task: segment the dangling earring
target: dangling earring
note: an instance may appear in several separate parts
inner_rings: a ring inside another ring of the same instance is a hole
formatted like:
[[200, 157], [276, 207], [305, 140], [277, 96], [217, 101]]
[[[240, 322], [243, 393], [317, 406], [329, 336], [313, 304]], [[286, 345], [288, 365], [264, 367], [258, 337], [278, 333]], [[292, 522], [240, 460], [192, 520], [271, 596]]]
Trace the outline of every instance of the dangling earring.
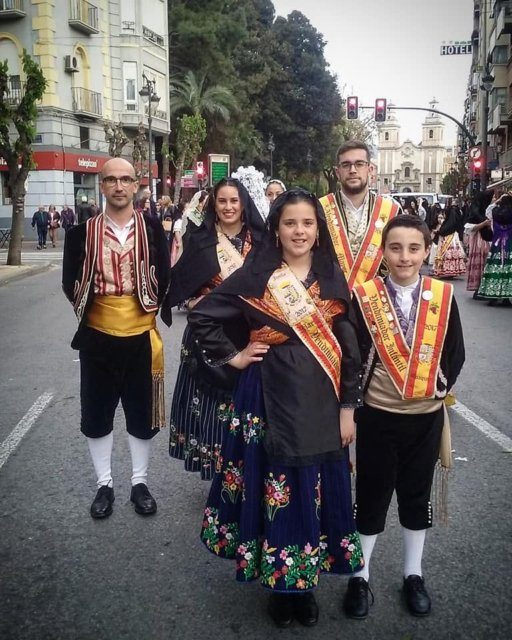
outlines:
[[317, 231], [316, 238], [316, 246], [319, 247], [319, 231]]
[[279, 248], [279, 236], [277, 232], [275, 233], [276, 241], [276, 248]]

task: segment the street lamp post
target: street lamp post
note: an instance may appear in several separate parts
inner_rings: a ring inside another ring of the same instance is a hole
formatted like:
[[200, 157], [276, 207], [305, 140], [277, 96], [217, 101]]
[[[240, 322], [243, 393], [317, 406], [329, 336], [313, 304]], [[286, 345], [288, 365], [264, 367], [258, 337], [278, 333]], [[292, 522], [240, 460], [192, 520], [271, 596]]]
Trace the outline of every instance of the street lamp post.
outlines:
[[157, 94], [155, 88], [155, 81], [150, 79], [143, 73], [142, 75], [144, 83], [139, 93], [145, 105], [148, 104], [148, 185], [151, 192], [152, 192], [152, 105], [158, 105], [160, 98]]
[[270, 154], [270, 176], [272, 179], [273, 175], [273, 153], [275, 150], [275, 144], [273, 138], [273, 134], [269, 134], [269, 141], [267, 146]]

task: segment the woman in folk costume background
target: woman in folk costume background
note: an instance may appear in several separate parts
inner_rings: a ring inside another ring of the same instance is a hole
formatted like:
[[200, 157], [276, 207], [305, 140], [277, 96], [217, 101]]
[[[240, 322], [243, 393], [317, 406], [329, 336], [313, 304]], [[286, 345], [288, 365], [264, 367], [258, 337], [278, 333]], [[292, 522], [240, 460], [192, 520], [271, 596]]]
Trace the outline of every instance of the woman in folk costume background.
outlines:
[[478, 192], [471, 203], [467, 218], [464, 227], [464, 232], [467, 238], [468, 250], [467, 279], [467, 291], [474, 291], [473, 298], [477, 298], [482, 275], [489, 251], [490, 243], [492, 236], [491, 222], [485, 215], [487, 200], [486, 194]]
[[[162, 317], [166, 317], [172, 307], [185, 303], [186, 310], [191, 310], [199, 300], [210, 293], [225, 277], [225, 264], [232, 270], [241, 265], [254, 244], [261, 239], [264, 223], [248, 193], [237, 179], [225, 178], [217, 183], [209, 198], [203, 221], [199, 226], [189, 225], [183, 253], [171, 272], [172, 286], [165, 301]], [[186, 470], [200, 472], [202, 478], [208, 480], [212, 478], [215, 459], [220, 449], [223, 419], [230, 401], [234, 376], [226, 376], [221, 389], [208, 379], [207, 363], [202, 362], [188, 326], [182, 338], [180, 366], [173, 395], [170, 419], [170, 437], [169, 452], [172, 457], [184, 460]], [[219, 259], [228, 258], [221, 266]]]
[[[242, 371], [233, 400], [230, 422], [226, 424], [219, 462], [205, 510], [201, 538], [210, 551], [222, 557], [236, 559], [236, 579], [245, 583], [260, 577], [263, 586], [271, 591], [268, 613], [279, 627], [289, 626], [294, 618], [308, 627], [316, 623], [319, 611], [312, 591], [317, 585], [320, 572], [352, 573], [364, 564], [352, 513], [348, 448], [354, 434], [353, 410], [362, 402], [359, 381], [360, 355], [350, 311], [350, 295], [345, 278], [335, 260], [322, 207], [316, 197], [298, 188], [281, 194], [272, 205], [264, 241], [241, 268], [195, 308], [190, 317], [191, 327], [212, 362], [227, 362]], [[226, 331], [235, 322], [241, 334], [251, 336], [242, 349], [231, 340]], [[293, 319], [297, 311], [307, 317]]]
[[492, 227], [493, 235], [489, 253], [478, 291], [478, 296], [489, 300], [489, 306], [495, 306], [501, 299], [503, 305], [510, 306], [512, 294], [512, 195], [503, 195], [492, 210]]
[[456, 206], [449, 201], [446, 205], [444, 220], [435, 236], [434, 241], [437, 245], [437, 249], [434, 261], [433, 275], [438, 278], [453, 277], [466, 274], [466, 258], [459, 233], [461, 232], [462, 220], [461, 214]]

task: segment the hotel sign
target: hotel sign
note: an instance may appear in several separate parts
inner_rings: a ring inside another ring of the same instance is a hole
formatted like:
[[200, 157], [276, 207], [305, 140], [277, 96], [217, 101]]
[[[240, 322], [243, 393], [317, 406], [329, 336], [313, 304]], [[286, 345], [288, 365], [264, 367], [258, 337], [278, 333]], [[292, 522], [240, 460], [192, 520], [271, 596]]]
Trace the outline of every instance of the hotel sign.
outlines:
[[440, 50], [440, 55], [451, 55], [472, 54], [472, 45], [471, 41], [450, 41], [450, 42], [442, 44]]

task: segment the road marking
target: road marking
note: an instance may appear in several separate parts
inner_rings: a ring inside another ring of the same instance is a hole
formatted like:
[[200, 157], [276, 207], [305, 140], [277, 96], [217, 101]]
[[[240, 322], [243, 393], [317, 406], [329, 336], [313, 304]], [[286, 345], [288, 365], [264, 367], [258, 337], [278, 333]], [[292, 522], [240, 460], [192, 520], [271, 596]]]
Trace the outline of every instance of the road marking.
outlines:
[[39, 396], [38, 398], [25, 415], [21, 419], [7, 438], [0, 446], [0, 470], [12, 453], [16, 450], [22, 439], [28, 432], [34, 423], [54, 396], [53, 392], [48, 391]]
[[511, 439], [485, 420], [479, 416], [458, 400], [451, 408], [464, 418], [467, 421], [473, 425], [489, 438], [494, 441], [503, 448], [506, 452], [512, 452], [512, 439]]

